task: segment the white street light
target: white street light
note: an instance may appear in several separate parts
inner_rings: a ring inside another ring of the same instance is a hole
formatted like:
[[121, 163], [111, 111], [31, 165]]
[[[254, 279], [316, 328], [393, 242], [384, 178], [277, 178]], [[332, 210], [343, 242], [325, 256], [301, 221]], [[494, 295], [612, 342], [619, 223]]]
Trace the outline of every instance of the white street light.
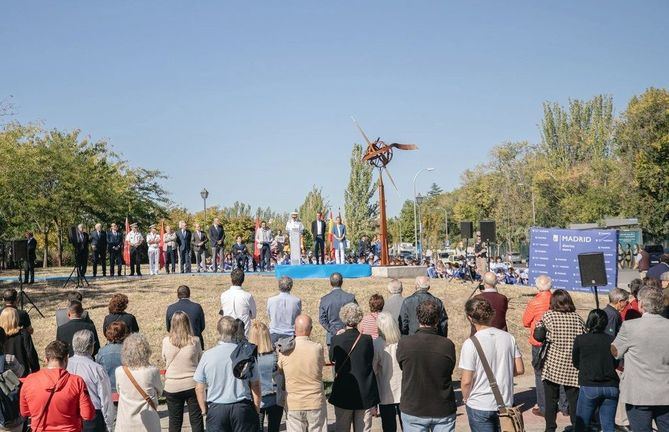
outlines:
[[[427, 171], [432, 171], [436, 168], [423, 168], [416, 173], [413, 179], [414, 204], [414, 219], [415, 231], [414, 235], [415, 247], [415, 258], [418, 259], [418, 224], [417, 207], [417, 203], [416, 182], [417, 178], [422, 172]], [[422, 256], [422, 249], [421, 253]], [[421, 247], [422, 248], [422, 244]]]

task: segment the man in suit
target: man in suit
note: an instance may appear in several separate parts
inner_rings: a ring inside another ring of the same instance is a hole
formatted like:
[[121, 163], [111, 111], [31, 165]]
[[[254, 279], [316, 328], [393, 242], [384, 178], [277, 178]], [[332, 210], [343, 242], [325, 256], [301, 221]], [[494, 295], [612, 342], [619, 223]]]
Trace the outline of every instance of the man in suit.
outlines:
[[325, 264], [324, 260], [325, 246], [325, 239], [327, 231], [327, 227], [325, 222], [322, 216], [322, 212], [319, 211], [317, 214], [317, 218], [314, 222], [313, 220], [311, 229], [314, 242], [314, 255], [316, 259], [316, 264]]
[[30, 284], [34, 284], [34, 276], [36, 256], [37, 241], [34, 237], [32, 232], [26, 232], [27, 246], [27, 258], [24, 265], [25, 270], [24, 279], [24, 283]]
[[117, 275], [121, 275], [123, 238], [123, 235], [118, 230], [117, 224], [113, 223], [111, 225], [111, 230], [107, 234], [106, 242], [109, 254], [110, 276], [114, 277], [115, 271], [115, 267], [117, 267]]
[[68, 313], [69, 321], [57, 328], [57, 332], [56, 339], [68, 344], [69, 355], [70, 357], [74, 354], [72, 346], [72, 340], [75, 333], [80, 330], [88, 330], [92, 332], [94, 336], [94, 347], [93, 356], [95, 356], [100, 348], [100, 344], [95, 326], [91, 321], [82, 320], [83, 308], [80, 302], [72, 302], [68, 309]]
[[[56, 323], [56, 327], [59, 327], [69, 321], [68, 312], [69, 314], [69, 306], [73, 303], [77, 303], [82, 304], [83, 309], [83, 298], [82, 294], [78, 291], [71, 291], [67, 293], [67, 301], [64, 308], [56, 309], [55, 313]], [[89, 316], [88, 311], [84, 309], [81, 318], [82, 320], [92, 322], [91, 318]]]
[[204, 272], [208, 271], [207, 270], [206, 265], [206, 245], [208, 241], [207, 235], [200, 228], [200, 224], [196, 223], [194, 226], [195, 230], [193, 233], [191, 242], [192, 248], [195, 254], [197, 272], [201, 272], [201, 267]]
[[90, 234], [91, 247], [93, 255], [93, 277], [97, 277], [97, 271], [98, 263], [101, 264], [103, 276], [106, 276], [106, 263], [107, 241], [107, 233], [102, 229], [102, 224], [98, 223], [95, 226], [95, 230]]
[[271, 230], [267, 226], [266, 222], [262, 221], [260, 227], [256, 231], [255, 235], [255, 239], [260, 249], [260, 271], [270, 271], [270, 245], [272, 241], [272, 237]]
[[248, 251], [246, 245], [242, 241], [242, 237], [237, 235], [235, 244], [233, 244], [232, 249], [232, 255], [236, 262], [238, 268], [245, 269], [247, 264]]
[[213, 271], [217, 273], [219, 264], [221, 267], [221, 271], [223, 271], [223, 258], [225, 234], [224, 229], [220, 222], [219, 218], [214, 218], [212, 226], [209, 229], [209, 234], [210, 244], [213, 266]]
[[166, 313], [166, 326], [168, 333], [171, 328], [171, 319], [175, 312], [180, 311], [184, 312], [189, 318], [193, 334], [200, 339], [202, 349], [204, 350], [204, 343], [202, 334], [205, 328], [205, 316], [201, 305], [190, 300], [190, 295], [191, 295], [189, 287], [185, 285], [178, 286], [177, 293], [178, 301], [168, 306]]
[[339, 317], [340, 310], [344, 305], [352, 302], [358, 304], [354, 295], [345, 291], [342, 289], [343, 277], [340, 273], [336, 272], [330, 276], [331, 291], [320, 299], [319, 310], [319, 321], [326, 332], [326, 342], [328, 346], [331, 344], [331, 339], [341, 330], [346, 327]]
[[181, 273], [191, 273], [191, 247], [192, 235], [191, 231], [187, 229], [185, 221], [179, 221], [179, 229], [176, 234], [177, 234], [177, 241], [179, 248], [180, 265], [180, 269]]
[[83, 224], [79, 224], [76, 230], [73, 234], [70, 240], [74, 247], [75, 251], [75, 259], [78, 275], [84, 277], [87, 269], [89, 240], [89, 236], [87, 232], [85, 232]]

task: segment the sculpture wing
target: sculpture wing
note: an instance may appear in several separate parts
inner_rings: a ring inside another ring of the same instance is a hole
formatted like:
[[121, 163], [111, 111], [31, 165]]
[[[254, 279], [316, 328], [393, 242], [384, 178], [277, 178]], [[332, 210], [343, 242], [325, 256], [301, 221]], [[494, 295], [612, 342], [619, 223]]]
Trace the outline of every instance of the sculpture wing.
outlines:
[[418, 149], [418, 146], [414, 144], [405, 144], [393, 143], [388, 146], [391, 147], [397, 148], [403, 150], [414, 150]]

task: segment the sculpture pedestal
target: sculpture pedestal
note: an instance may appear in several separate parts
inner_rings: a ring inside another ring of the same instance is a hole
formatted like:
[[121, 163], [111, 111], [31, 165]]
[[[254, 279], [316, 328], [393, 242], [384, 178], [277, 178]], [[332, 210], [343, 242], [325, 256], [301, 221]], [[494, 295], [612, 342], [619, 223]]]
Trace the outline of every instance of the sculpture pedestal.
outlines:
[[406, 278], [414, 278], [418, 276], [427, 276], [427, 266], [379, 266], [377, 267], [372, 267], [372, 277], [389, 278], [395, 278], [399, 279]]

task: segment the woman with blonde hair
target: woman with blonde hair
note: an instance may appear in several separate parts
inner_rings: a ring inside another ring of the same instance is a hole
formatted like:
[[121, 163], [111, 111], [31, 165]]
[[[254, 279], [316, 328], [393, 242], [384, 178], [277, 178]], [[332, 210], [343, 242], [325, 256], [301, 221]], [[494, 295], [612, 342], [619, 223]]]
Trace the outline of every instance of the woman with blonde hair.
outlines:
[[379, 406], [379, 414], [381, 418], [383, 432], [396, 432], [398, 420], [401, 426], [401, 419], [399, 407], [401, 393], [402, 371], [396, 357], [397, 348], [400, 337], [398, 322], [389, 312], [380, 312], [377, 317], [376, 321], [379, 337], [373, 341], [374, 351], [373, 367], [377, 381], [380, 401]]
[[248, 340], [257, 346], [257, 358], [258, 372], [260, 379], [261, 391], [262, 397], [260, 407], [259, 419], [260, 431], [263, 430], [266, 415], [268, 419], [268, 432], [278, 432], [283, 414], [283, 407], [277, 404], [277, 386], [273, 378], [274, 373], [277, 369], [277, 356], [271, 341], [269, 330], [266, 324], [255, 320], [251, 324]]
[[4, 355], [13, 355], [18, 363], [23, 367], [23, 372], [19, 378], [23, 378], [40, 369], [39, 361], [32, 338], [28, 330], [19, 326], [19, 315], [17, 309], [10, 307], [5, 307], [0, 314], [0, 327], [5, 330], [6, 338], [3, 347]]
[[170, 334], [164, 338], [162, 344], [162, 356], [165, 362], [166, 368], [164, 390], [169, 416], [169, 432], [176, 432], [181, 431], [183, 423], [184, 403], [188, 405], [189, 418], [192, 432], [204, 432], [204, 427], [202, 414], [196, 398], [194, 374], [202, 354], [202, 350], [199, 338], [194, 336], [188, 315], [182, 311], [176, 311], [170, 321]]

